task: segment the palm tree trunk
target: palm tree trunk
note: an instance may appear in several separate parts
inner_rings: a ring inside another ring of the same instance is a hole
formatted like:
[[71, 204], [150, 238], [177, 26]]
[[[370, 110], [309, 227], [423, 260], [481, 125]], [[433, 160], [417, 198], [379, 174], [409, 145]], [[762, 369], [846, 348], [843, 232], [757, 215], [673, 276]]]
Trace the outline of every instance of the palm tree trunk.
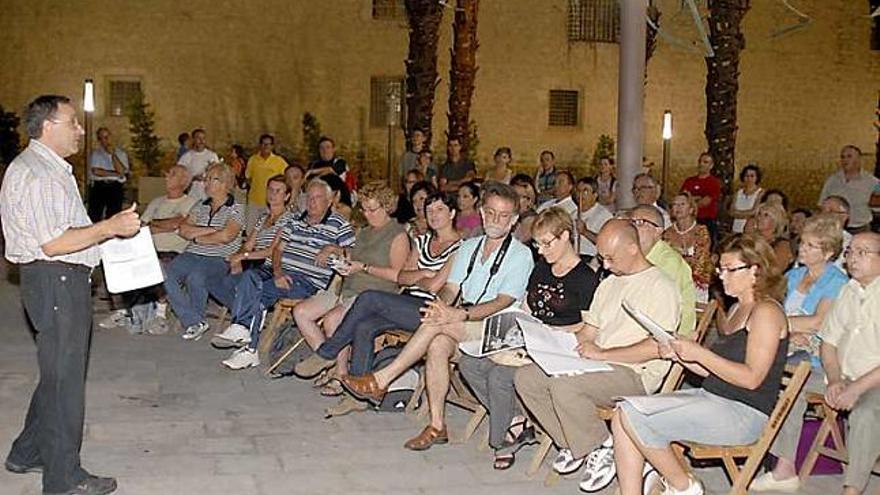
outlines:
[[740, 52], [745, 48], [745, 39], [741, 30], [741, 23], [750, 6], [750, 0], [708, 0], [709, 14], [709, 38], [714, 51], [714, 57], [707, 57], [706, 101], [707, 113], [705, 134], [709, 147], [708, 151], [714, 159], [715, 171], [724, 184], [725, 191], [729, 193], [734, 175], [736, 134], [737, 130], [737, 101]]
[[453, 28], [453, 46], [451, 50], [450, 86], [447, 138], [458, 138], [462, 146], [462, 152], [467, 156], [469, 148], [469, 114], [474, 87], [475, 76], [477, 71], [476, 54], [478, 48], [477, 31], [477, 22], [478, 0], [457, 0]]
[[649, 61], [653, 55], [657, 45], [657, 32], [651, 24], [659, 27], [659, 25], [661, 14], [660, 9], [653, 5], [649, 5], [647, 8], [647, 15], [651, 22], [647, 26], [646, 31], [645, 72], [645, 84], [647, 84], [647, 69]]
[[409, 49], [406, 61], [406, 99], [407, 117], [406, 128], [407, 140], [411, 137], [413, 130], [420, 129], [426, 134], [426, 148], [430, 150], [434, 100], [436, 87], [439, 82], [437, 67], [437, 51], [440, 25], [443, 15], [443, 5], [436, 0], [405, 0], [409, 28]]

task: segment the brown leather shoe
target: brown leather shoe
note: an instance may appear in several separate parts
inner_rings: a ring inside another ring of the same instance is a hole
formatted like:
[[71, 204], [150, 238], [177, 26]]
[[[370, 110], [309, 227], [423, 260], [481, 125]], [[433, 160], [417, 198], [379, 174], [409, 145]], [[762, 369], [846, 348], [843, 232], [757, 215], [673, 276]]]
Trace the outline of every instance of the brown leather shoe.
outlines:
[[357, 398], [363, 400], [368, 400], [378, 404], [382, 401], [387, 391], [388, 390], [379, 386], [373, 373], [369, 373], [362, 376], [354, 376], [348, 375], [341, 378], [343, 386], [353, 395]]
[[426, 450], [436, 444], [445, 444], [449, 441], [446, 427], [444, 426], [442, 430], [438, 430], [431, 425], [427, 425], [419, 435], [407, 441], [403, 446], [409, 450], [420, 451]]

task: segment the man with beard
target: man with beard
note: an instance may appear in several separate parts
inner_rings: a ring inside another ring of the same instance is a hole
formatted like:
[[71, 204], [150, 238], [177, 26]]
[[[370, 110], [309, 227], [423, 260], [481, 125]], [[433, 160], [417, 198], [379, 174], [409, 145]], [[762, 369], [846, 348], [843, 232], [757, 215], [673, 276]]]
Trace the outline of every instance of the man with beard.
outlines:
[[460, 341], [477, 339], [482, 331], [483, 320], [523, 298], [533, 263], [530, 250], [511, 235], [511, 229], [517, 223], [519, 198], [515, 190], [508, 185], [491, 181], [484, 189], [484, 205], [480, 208], [485, 234], [465, 241], [459, 249], [446, 284], [440, 292], [438, 299], [428, 304], [423, 310], [422, 324], [402, 351], [392, 363], [376, 372], [360, 376], [343, 377], [343, 385], [358, 399], [381, 402], [391, 382], [421, 359], [426, 356], [426, 383], [431, 421], [420, 434], [405, 443], [406, 448], [412, 450], [425, 450], [436, 444], [448, 443], [448, 437], [445, 425], [445, 400], [449, 387], [449, 362], [457, 351], [457, 345]]

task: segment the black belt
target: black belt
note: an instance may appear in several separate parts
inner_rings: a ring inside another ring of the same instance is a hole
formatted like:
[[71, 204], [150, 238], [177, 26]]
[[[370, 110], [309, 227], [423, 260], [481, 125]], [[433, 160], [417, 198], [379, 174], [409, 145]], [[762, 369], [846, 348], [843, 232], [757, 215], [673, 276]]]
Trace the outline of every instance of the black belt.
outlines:
[[52, 260], [36, 260], [31, 262], [23, 264], [22, 266], [43, 266], [63, 268], [69, 269], [91, 274], [93, 268], [83, 264], [74, 263]]

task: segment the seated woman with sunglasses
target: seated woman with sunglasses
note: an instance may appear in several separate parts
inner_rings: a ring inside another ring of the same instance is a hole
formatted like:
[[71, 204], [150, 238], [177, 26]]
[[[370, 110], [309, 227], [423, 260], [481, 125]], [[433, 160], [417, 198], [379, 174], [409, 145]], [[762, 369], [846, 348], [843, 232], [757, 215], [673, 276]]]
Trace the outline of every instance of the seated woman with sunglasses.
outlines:
[[[529, 280], [523, 308], [544, 323], [561, 331], [573, 331], [581, 327], [581, 311], [589, 308], [598, 282], [598, 276], [579, 255], [572, 244], [573, 226], [568, 212], [558, 206], [539, 213], [532, 227], [533, 242], [541, 256], [537, 261]], [[459, 363], [461, 372], [478, 399], [487, 409], [489, 416], [489, 443], [494, 451], [494, 469], [507, 470], [514, 464], [516, 451], [535, 437], [533, 428], [528, 426], [517, 399], [514, 387], [514, 375], [519, 366], [530, 363], [520, 350], [503, 352], [480, 358], [463, 355]]]
[[642, 413], [627, 399], [620, 403], [612, 420], [615, 464], [622, 495], [642, 494], [642, 475], [645, 462], [649, 462], [663, 477], [666, 487], [664, 493], [698, 495], [703, 493], [702, 483], [690, 477], [672, 450], [671, 443], [680, 440], [710, 444], [733, 445], [749, 444], [759, 437], [777, 400], [788, 344], [788, 325], [780, 302], [784, 292], [783, 278], [775, 265], [775, 254], [769, 243], [754, 235], [735, 235], [722, 247], [718, 272], [726, 293], [737, 300], [728, 318], [729, 327], [738, 329], [724, 336], [709, 350], [687, 339], [677, 339], [667, 346], [660, 345], [661, 356], [681, 363], [690, 370], [705, 378], [700, 388], [676, 391], [671, 394], [637, 398], [644, 403], [663, 400], [670, 395], [692, 399], [683, 406], [648, 414]]

